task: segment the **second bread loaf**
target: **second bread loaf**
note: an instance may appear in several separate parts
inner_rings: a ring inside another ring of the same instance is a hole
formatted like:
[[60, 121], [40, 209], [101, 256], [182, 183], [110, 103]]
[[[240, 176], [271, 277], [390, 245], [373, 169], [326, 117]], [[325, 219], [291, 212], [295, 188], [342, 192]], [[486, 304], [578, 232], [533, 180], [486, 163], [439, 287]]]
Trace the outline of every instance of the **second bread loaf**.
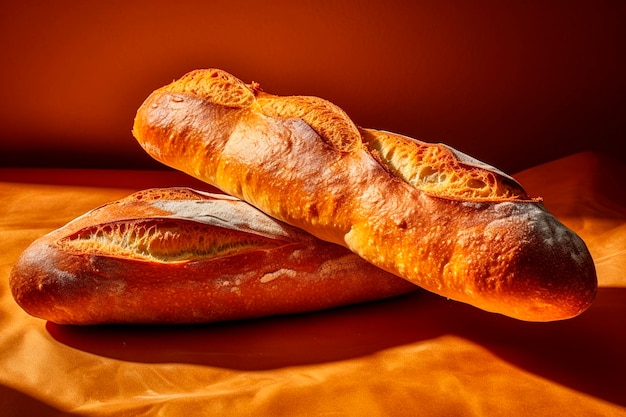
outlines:
[[206, 193], [187, 188], [162, 188], [141, 191], [93, 210], [33, 242], [22, 254], [11, 272], [10, 284], [13, 295], [18, 304], [31, 315], [57, 323], [79, 325], [113, 323], [204, 323], [310, 311], [384, 298], [412, 291], [417, 287], [362, 260], [345, 248], [319, 240], [304, 232], [272, 219], [243, 201], [224, 195]]

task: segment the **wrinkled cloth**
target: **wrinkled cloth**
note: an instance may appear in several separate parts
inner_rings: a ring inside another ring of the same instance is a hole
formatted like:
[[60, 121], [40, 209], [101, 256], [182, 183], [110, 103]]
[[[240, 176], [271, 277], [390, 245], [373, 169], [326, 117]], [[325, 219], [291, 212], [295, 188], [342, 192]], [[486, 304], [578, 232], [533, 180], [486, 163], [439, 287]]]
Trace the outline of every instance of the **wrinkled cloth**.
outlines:
[[97, 206], [145, 188], [180, 185], [216, 191], [176, 172], [69, 170], [0, 169], [0, 409], [3, 416], [39, 415], [228, 416], [544, 416], [626, 416], [626, 204], [625, 167], [606, 156], [583, 152], [515, 174], [531, 195], [543, 197], [545, 206], [586, 241], [596, 264], [600, 288], [592, 308], [574, 319], [549, 323], [528, 323], [493, 314], [420, 290], [396, 298], [312, 313], [206, 325], [180, 326], [61, 326], [28, 316], [12, 299], [8, 281], [10, 271], [18, 256], [33, 240]]

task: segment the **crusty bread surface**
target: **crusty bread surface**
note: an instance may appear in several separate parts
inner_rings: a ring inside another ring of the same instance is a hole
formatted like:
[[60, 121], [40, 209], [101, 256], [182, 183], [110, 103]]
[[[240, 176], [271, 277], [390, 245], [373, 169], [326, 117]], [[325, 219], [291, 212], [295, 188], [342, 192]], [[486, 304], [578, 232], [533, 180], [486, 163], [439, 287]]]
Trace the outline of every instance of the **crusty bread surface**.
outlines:
[[540, 199], [530, 197], [512, 177], [443, 144], [431, 144], [389, 132], [363, 128], [354, 124], [343, 110], [324, 99], [303, 96], [281, 97], [263, 92], [257, 83], [247, 84], [220, 69], [196, 70], [153, 92], [137, 111], [133, 132], [142, 147], [158, 161], [187, 173], [248, 202], [277, 219], [304, 230], [324, 240], [344, 246], [375, 265], [435, 293], [494, 312], [528, 321], [550, 321], [574, 317], [590, 306], [598, 286], [593, 261], [584, 242], [544, 208]]
[[233, 197], [177, 187], [144, 190], [97, 208], [32, 243], [23, 253], [11, 272], [10, 284], [13, 295], [18, 304], [31, 315], [61, 324], [147, 323], [152, 324], [185, 323], [204, 323], [310, 311], [389, 297], [412, 291], [417, 287], [407, 281], [374, 267], [343, 247], [322, 241], [300, 230], [275, 220], [246, 203]]

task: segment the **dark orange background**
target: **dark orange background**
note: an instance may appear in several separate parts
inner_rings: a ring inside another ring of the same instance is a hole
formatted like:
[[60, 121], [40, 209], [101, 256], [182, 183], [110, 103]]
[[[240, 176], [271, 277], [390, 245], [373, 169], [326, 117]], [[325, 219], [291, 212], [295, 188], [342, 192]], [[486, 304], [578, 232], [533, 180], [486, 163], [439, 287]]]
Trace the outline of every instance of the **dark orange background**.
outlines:
[[248, 82], [255, 80], [268, 92], [284, 95], [303, 94], [321, 96], [342, 107], [359, 125], [395, 131], [428, 141], [444, 142], [512, 173], [516, 171], [583, 150], [605, 151], [626, 161], [622, 143], [626, 135], [626, 1], [415, 1], [411, 2], [333, 1], [117, 1], [93, 2], [61, 0], [52, 2], [18, 1], [0, 3], [0, 92], [0, 165], [133, 168], [159, 167], [136, 144], [130, 133], [135, 110], [152, 90], [195, 68], [220, 67]]

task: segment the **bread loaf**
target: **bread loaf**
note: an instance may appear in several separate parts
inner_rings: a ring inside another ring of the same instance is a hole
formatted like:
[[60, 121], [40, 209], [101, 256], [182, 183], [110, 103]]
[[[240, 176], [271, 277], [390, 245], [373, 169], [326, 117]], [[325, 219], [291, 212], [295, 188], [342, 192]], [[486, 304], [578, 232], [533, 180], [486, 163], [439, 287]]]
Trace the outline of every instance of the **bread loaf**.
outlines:
[[246, 203], [229, 196], [205, 193], [187, 188], [165, 188], [145, 190], [93, 210], [39, 239], [24, 251], [11, 272], [10, 285], [14, 298], [23, 309], [34, 316], [62, 324], [147, 323], [189, 323], [221, 321], [309, 311], [388, 297], [411, 291], [418, 287], [408, 282], [374, 267], [343, 247], [321, 241], [302, 231], [272, 219]]
[[324, 240], [344, 246], [375, 265], [435, 293], [494, 312], [528, 321], [549, 321], [574, 317], [589, 307], [595, 295], [597, 282], [594, 264], [585, 243], [547, 211], [539, 198], [530, 198], [519, 183], [506, 174], [442, 144], [430, 144], [392, 133], [357, 127], [340, 107], [317, 97], [280, 97], [263, 92], [257, 83], [247, 84], [222, 70], [196, 70], [153, 92], [138, 110], [132, 132], [143, 148], [158, 161], [187, 173], [248, 202], [277, 219], [304, 230]]

